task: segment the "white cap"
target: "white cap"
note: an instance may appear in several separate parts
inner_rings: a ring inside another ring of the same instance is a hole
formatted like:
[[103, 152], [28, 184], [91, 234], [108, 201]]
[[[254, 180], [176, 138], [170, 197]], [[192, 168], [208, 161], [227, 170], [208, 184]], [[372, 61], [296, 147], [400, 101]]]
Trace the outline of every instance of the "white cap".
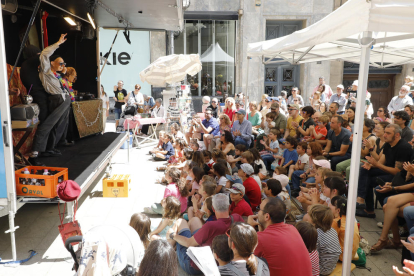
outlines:
[[344, 86], [341, 84], [340, 84], [336, 87], [339, 88], [344, 89]]
[[358, 80], [356, 80], [351, 84], [354, 86], [358, 86]]

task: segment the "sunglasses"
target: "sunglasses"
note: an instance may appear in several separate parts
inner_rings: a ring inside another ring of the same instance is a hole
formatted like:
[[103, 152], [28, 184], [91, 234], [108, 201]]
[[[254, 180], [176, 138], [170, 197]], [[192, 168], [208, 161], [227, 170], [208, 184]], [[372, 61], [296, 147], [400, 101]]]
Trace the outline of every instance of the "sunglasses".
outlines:
[[277, 110], [275, 108], [271, 108], [271, 110]]
[[288, 111], [291, 111], [296, 110], [298, 109], [288, 109]]
[[58, 64], [61, 66], [66, 66], [66, 63], [62, 62]]
[[378, 110], [378, 112], [384, 112], [384, 110]]
[[218, 103], [216, 101], [212, 101], [212, 103]]

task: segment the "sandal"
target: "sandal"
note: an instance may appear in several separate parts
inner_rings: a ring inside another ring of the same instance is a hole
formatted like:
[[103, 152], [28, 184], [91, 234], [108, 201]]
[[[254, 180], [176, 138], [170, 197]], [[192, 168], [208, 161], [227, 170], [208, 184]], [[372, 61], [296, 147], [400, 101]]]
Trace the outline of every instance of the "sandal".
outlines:
[[398, 242], [393, 241], [392, 239], [388, 239], [387, 244], [384, 248], [387, 249], [398, 249], [402, 247], [403, 245], [400, 241]]
[[166, 166], [162, 166], [160, 167], [156, 167], [156, 170], [159, 171], [165, 171], [167, 167]]
[[379, 239], [376, 244], [374, 244], [371, 248], [371, 253], [375, 253], [380, 251], [385, 248], [388, 244], [388, 241], [390, 240], [385, 240]]

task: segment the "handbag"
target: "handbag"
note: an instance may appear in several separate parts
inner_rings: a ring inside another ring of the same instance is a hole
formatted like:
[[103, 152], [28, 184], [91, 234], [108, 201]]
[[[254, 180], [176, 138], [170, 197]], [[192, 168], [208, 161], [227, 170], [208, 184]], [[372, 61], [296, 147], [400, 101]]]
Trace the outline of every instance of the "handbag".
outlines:
[[137, 113], [136, 107], [132, 105], [130, 105], [126, 107], [125, 106], [124, 115], [130, 115], [135, 116]]
[[[82, 232], [81, 231], [79, 222], [76, 219], [76, 214], [78, 203], [76, 199], [76, 204], [74, 209], [74, 213], [73, 220], [70, 222], [63, 224], [64, 217], [66, 206], [66, 201], [64, 204], [64, 209], [62, 214], [61, 215], [60, 208], [60, 204], [58, 204], [59, 216], [60, 220], [60, 224], [58, 227], [60, 234], [64, 244], [68, 238], [75, 236], [82, 236]], [[75, 242], [71, 244], [74, 245], [78, 244], [78, 242]]]

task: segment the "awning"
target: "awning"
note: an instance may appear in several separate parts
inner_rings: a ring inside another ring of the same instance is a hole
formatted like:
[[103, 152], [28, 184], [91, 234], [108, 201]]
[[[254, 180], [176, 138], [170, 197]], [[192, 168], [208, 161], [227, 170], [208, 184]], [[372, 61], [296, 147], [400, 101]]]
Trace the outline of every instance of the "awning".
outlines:
[[[361, 47], [359, 41], [362, 31], [373, 31], [374, 42], [370, 58], [370, 66], [385, 68], [414, 61], [414, 36], [412, 26], [414, 22], [414, 1], [408, 0], [393, 1], [389, 0], [351, 0], [313, 25], [287, 36], [271, 40], [254, 43], [249, 43], [247, 53], [251, 57], [259, 56], [263, 58], [264, 63], [276, 63], [288, 61], [292, 64], [329, 60], [343, 60], [360, 64], [360, 53]], [[274, 58], [282, 59], [277, 61], [271, 60]]]
[[234, 63], [234, 58], [227, 54], [220, 46], [218, 42], [217, 41], [215, 45], [211, 44], [209, 48], [201, 55], [201, 62], [211, 62], [215, 61], [216, 63], [220, 63], [227, 62]]

